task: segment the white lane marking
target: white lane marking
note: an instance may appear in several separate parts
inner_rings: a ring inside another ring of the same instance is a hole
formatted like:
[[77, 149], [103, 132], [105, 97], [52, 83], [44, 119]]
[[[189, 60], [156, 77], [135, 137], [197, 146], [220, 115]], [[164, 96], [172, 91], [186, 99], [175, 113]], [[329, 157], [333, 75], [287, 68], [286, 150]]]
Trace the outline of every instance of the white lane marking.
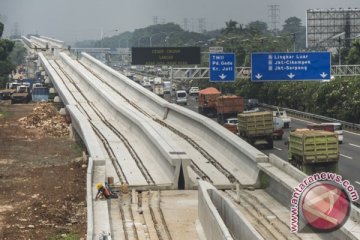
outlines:
[[358, 145], [354, 145], [356, 144], [349, 143], [349, 145], [360, 148], [360, 146]]
[[340, 154], [340, 156], [350, 159], [351, 159], [353, 158], [342, 154]]
[[343, 132], [344, 132], [355, 135], [360, 136], [360, 134], [354, 132], [346, 131], [348, 130], [343, 130]]
[[273, 148], [280, 151], [282, 151], [282, 149], [275, 147]]
[[354, 182], [360, 185], [360, 182], [356, 181]]

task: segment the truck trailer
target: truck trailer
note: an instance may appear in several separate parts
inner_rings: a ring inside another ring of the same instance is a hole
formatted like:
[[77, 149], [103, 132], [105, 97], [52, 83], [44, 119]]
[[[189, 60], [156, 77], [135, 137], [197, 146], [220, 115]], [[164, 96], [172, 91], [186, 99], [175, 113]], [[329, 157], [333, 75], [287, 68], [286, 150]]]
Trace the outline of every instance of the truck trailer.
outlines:
[[319, 172], [332, 172], [337, 173], [338, 168], [339, 154], [339, 146], [337, 137], [336, 133], [319, 130], [300, 129], [295, 131], [290, 132], [288, 144], [288, 159], [290, 163], [307, 174], [311, 174]]
[[201, 114], [208, 116], [216, 116], [216, 106], [217, 98], [220, 97], [221, 93], [220, 91], [215, 88], [211, 87], [204, 89], [199, 91], [198, 98], [198, 112]]
[[256, 147], [265, 147], [271, 149], [273, 148], [273, 130], [274, 130], [272, 113], [268, 111], [262, 111], [258, 112], [250, 112], [242, 113], [238, 114], [238, 126], [239, 136], [246, 140], [251, 144]]
[[225, 119], [236, 117], [238, 113], [242, 113], [244, 110], [244, 100], [242, 97], [233, 95], [234, 96], [221, 96], [217, 98], [216, 105], [216, 109], [217, 119], [218, 123], [223, 124], [225, 121]]

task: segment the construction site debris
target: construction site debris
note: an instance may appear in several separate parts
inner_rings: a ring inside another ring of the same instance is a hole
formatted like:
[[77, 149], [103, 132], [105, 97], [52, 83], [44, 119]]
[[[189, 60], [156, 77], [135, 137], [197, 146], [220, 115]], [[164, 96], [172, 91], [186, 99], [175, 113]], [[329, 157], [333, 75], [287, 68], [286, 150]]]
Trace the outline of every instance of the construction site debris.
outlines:
[[65, 136], [69, 135], [69, 128], [65, 118], [59, 114], [56, 108], [50, 103], [39, 103], [28, 116], [19, 119], [18, 121], [20, 126], [27, 129], [36, 129], [40, 131], [44, 134], [50, 136], [56, 137]]

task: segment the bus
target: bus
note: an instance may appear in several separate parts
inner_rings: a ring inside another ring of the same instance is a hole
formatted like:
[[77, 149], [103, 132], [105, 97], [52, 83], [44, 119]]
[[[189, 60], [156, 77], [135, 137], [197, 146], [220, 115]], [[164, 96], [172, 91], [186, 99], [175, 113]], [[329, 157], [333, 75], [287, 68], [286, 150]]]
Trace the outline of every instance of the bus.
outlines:
[[308, 124], [307, 127], [309, 129], [318, 130], [322, 130], [326, 131], [333, 132], [337, 133], [338, 137], [338, 140], [340, 144], [343, 142], [343, 125], [340, 123], [322, 123], [318, 124], [312, 123], [314, 124]]

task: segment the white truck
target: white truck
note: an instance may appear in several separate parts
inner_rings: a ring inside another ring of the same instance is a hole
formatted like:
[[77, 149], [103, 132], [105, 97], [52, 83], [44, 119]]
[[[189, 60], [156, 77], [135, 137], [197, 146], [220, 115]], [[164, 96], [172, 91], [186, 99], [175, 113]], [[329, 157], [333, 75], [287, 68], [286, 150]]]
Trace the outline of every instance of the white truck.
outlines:
[[278, 110], [280, 109], [278, 107], [276, 111], [273, 111], [273, 117], [278, 117], [282, 119], [284, 125], [283, 128], [290, 128], [291, 120], [291, 118], [287, 116], [286, 111], [282, 110]]
[[153, 85], [152, 88], [154, 93], [159, 96], [162, 97], [164, 96], [164, 84], [162, 78], [158, 77], [155, 77], [153, 81]]

